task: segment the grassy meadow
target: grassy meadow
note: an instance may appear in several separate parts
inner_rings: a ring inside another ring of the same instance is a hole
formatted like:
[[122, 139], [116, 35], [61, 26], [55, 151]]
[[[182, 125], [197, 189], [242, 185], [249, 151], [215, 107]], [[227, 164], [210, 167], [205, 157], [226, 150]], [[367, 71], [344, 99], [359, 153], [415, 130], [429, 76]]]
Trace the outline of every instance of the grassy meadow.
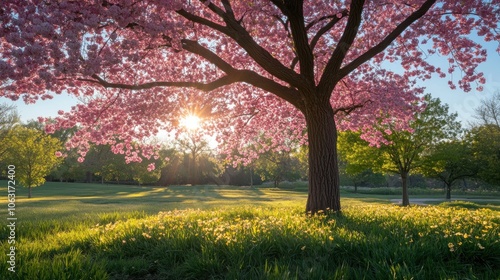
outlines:
[[9, 232], [7, 225], [7, 190], [5, 182], [1, 182], [0, 204], [5, 226], [0, 227], [0, 279], [345, 279], [500, 279], [500, 205], [477, 202], [447, 202], [430, 206], [400, 207], [389, 202], [398, 195], [342, 193], [343, 213], [330, 213], [309, 217], [303, 211], [307, 195], [304, 186], [289, 186], [285, 189], [201, 186], [145, 187], [133, 186], [65, 183], [49, 183], [33, 190], [33, 198], [27, 199], [27, 189], [17, 188], [16, 196], [16, 273], [8, 272]]

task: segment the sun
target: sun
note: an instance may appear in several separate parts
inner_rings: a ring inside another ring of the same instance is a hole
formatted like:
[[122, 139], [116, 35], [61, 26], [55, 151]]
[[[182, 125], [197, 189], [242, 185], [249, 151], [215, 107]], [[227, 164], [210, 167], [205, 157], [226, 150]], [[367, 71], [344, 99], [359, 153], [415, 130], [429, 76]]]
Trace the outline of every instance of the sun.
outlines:
[[180, 126], [181, 126], [189, 130], [195, 130], [199, 128], [200, 126], [201, 120], [198, 116], [194, 115], [190, 115], [186, 116], [180, 120]]

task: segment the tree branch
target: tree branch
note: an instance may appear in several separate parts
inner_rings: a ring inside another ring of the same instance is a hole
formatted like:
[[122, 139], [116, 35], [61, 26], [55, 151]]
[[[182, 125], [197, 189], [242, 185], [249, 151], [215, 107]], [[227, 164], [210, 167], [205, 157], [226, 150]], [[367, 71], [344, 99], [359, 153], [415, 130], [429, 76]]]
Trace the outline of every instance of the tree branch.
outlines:
[[[310, 23], [305, 27], [307, 31], [308, 30], [317, 23], [326, 19], [331, 18], [331, 21], [321, 28], [320, 28], [311, 41], [310, 46], [311, 51], [314, 51], [314, 49], [317, 43], [322, 36], [332, 28], [337, 23], [343, 18], [348, 15], [348, 10], [345, 10], [341, 12], [342, 16], [341, 18], [340, 18], [335, 15], [325, 16]], [[295, 66], [299, 61], [298, 57], [295, 57], [292, 61], [290, 68], [294, 69]]]
[[305, 111], [305, 106], [299, 96], [300, 96], [299, 91], [282, 85], [272, 80], [262, 76], [252, 71], [248, 70], [237, 70], [242, 73], [243, 78], [242, 81], [250, 84], [256, 87], [272, 93], [288, 102], [303, 112]]
[[216, 66], [223, 71], [227, 73], [236, 70], [232, 66], [217, 55], [213, 52], [202, 46], [196, 41], [184, 39], [181, 40], [182, 48], [194, 54], [196, 54], [204, 58]]
[[278, 60], [269, 53], [266, 49], [259, 45], [242, 25], [234, 17], [228, 14], [224, 14], [223, 17], [224, 22], [226, 22], [226, 26], [229, 31], [225, 33], [244, 49], [253, 60], [265, 70], [277, 78], [299, 89], [307, 90], [306, 81], [303, 77], [285, 66]]
[[333, 16], [329, 16], [333, 18], [324, 26], [319, 30], [318, 31], [311, 41], [310, 45], [311, 50], [314, 50], [315, 47], [320, 38], [334, 26], [343, 18], [348, 15], [348, 10], [343, 10], [341, 13], [342, 17]]
[[250, 70], [237, 70], [227, 63], [221, 58], [195, 41], [183, 39], [181, 40], [184, 49], [193, 53], [201, 56], [231, 76], [234, 76], [239, 82], [246, 82], [254, 86], [268, 91], [289, 102], [296, 107], [302, 110], [303, 106], [301, 102], [299, 102], [298, 96], [298, 92], [287, 87], [281, 85], [270, 79], [264, 77]]
[[[300, 64], [300, 73], [305, 76], [308, 81], [314, 81], [314, 63], [313, 54], [309, 44], [307, 33], [304, 22], [303, 7], [303, 0], [285, 1], [283, 13], [288, 17], [290, 23], [290, 27], [295, 50]], [[273, 3], [278, 2], [277, 0], [273, 0]]]
[[413, 23], [427, 13], [427, 12], [436, 1], [437, 0], [427, 0], [419, 9], [414, 12], [407, 18], [402, 22], [387, 36], [378, 44], [354, 60], [345, 66], [339, 71], [337, 76], [334, 82], [338, 81], [347, 75], [362, 64], [366, 62], [381, 52], [385, 49], [405, 30]]
[[[199, 44], [197, 41], [185, 39], [181, 39], [181, 44], [183, 49], [194, 54], [196, 54], [204, 58], [226, 73], [228, 73], [235, 70], [230, 64], [226, 62], [216, 54]], [[172, 47], [172, 42], [171, 44], [172, 39], [164, 34], [163, 39], [167, 41], [165, 45], [161, 45], [158, 47]]]
[[177, 13], [190, 21], [204, 25], [220, 32], [224, 34], [228, 35], [227, 33], [228, 31], [226, 27], [218, 24], [206, 19], [192, 14], [182, 9], [175, 12], [177, 12]]
[[365, 0], [352, 0], [350, 7], [348, 20], [343, 33], [325, 68], [322, 76], [318, 85], [318, 89], [323, 99], [328, 99], [338, 80], [334, 78], [338, 75], [338, 71], [342, 63], [358, 32], [361, 22], [363, 8]]
[[231, 12], [225, 12], [212, 3], [210, 3], [208, 7], [222, 18], [226, 24], [226, 26], [220, 25], [195, 15], [191, 14], [184, 10], [179, 10], [177, 13], [190, 21], [201, 24], [214, 29], [226, 35], [231, 38], [241, 47], [246, 51], [255, 62], [272, 75], [294, 87], [304, 89], [305, 79], [298, 74], [283, 65], [280, 61], [275, 58], [265, 49], [258, 44], [234, 16]]
[[76, 80], [81, 81], [95, 83], [100, 85], [106, 88], [112, 88], [134, 90], [143, 90], [150, 89], [156, 87], [174, 87], [195, 88], [207, 92], [223, 86], [231, 84], [239, 81], [237, 75], [227, 75], [208, 83], [195, 82], [169, 81], [163, 81], [151, 82], [140, 84], [133, 84], [115, 83], [109, 82], [95, 74], [91, 76], [94, 79], [83, 78], [79, 78]]
[[225, 10], [228, 15], [234, 18], [235, 16], [230, 3], [228, 0], [221, 0], [221, 2], [223, 5]]
[[343, 112], [347, 115], [349, 114], [356, 109], [364, 107], [367, 103], [371, 103], [373, 101], [369, 100], [367, 100], [361, 104], [358, 104], [350, 106], [337, 108], [334, 111], [334, 115], [338, 113], [339, 112]]
[[156, 87], [170, 87], [193, 88], [206, 92], [208, 92], [224, 86], [238, 82], [245, 82], [259, 88], [272, 93], [290, 103], [301, 111], [305, 108], [300, 100], [298, 91], [279, 84], [270, 79], [263, 77], [252, 71], [248, 70], [234, 70], [227, 75], [208, 83], [179, 81], [161, 81], [138, 84], [115, 83], [109, 82], [95, 74], [91, 76], [94, 79], [82, 78], [77, 78], [78, 81], [88, 82], [98, 84], [106, 88], [110, 88], [134, 90], [144, 90]]

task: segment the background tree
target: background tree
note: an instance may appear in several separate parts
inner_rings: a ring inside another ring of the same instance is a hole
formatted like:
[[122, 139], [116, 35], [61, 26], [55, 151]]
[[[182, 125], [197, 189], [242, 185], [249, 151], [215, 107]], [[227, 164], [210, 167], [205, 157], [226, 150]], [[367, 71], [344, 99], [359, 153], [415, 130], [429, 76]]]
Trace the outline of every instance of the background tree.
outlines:
[[275, 188], [278, 188], [280, 183], [283, 181], [295, 181], [301, 178], [300, 166], [300, 162], [297, 158], [293, 157], [291, 153], [281, 152], [275, 152], [269, 151], [260, 155], [259, 159], [255, 162], [254, 167], [255, 173], [260, 175], [261, 179], [264, 181], [272, 181]]
[[300, 151], [298, 143], [292, 140], [286, 142], [287, 147], [281, 151], [276, 151], [273, 147], [274, 143], [272, 138], [263, 133], [262, 133], [256, 141], [257, 143], [252, 145], [248, 145], [247, 149], [260, 157], [250, 164], [251, 172], [259, 175], [262, 181], [272, 181], [275, 188], [278, 188], [280, 183], [287, 180], [291, 181], [295, 181], [300, 178], [302, 173], [300, 169], [301, 165], [298, 157], [306, 155], [304, 151]]
[[160, 151], [159, 155], [163, 160], [163, 165], [160, 169], [160, 173], [159, 184], [165, 186], [174, 184], [178, 184], [181, 164], [181, 158], [179, 152], [173, 148], [163, 147]]
[[224, 161], [221, 161], [221, 159], [215, 156], [211, 153], [204, 154], [198, 161], [200, 174], [202, 179], [202, 183], [206, 184], [209, 183], [214, 184], [212, 183], [221, 184], [221, 177], [225, 171], [224, 166], [225, 166]]
[[203, 154], [207, 154], [210, 151], [208, 142], [204, 139], [200, 133], [193, 131], [178, 138], [176, 143], [177, 143], [178, 150], [184, 153], [184, 158], [183, 162], [185, 166], [185, 171], [187, 171], [186, 177], [187, 183], [193, 184], [199, 184], [201, 178], [200, 177], [201, 173], [200, 166], [201, 161], [200, 160]]
[[474, 109], [475, 114], [474, 116], [478, 121], [480, 125], [494, 125], [500, 128], [500, 91], [497, 91], [493, 96], [487, 99], [481, 101], [481, 103], [478, 107]]
[[379, 151], [375, 148], [370, 146], [369, 143], [360, 138], [360, 133], [350, 132], [344, 132], [339, 134], [339, 138], [338, 143], [340, 159], [343, 164], [341, 171], [350, 177], [353, 181], [356, 193], [357, 191], [357, 183], [367, 176], [367, 171], [371, 171], [372, 167], [378, 171], [383, 164], [382, 157], [380, 157]]
[[309, 169], [308, 162], [308, 146], [303, 144], [302, 144], [296, 152], [294, 152], [294, 156], [299, 162], [299, 168], [302, 180], [308, 180]]
[[442, 104], [439, 99], [434, 99], [429, 95], [425, 95], [425, 109], [422, 113], [417, 113], [414, 121], [410, 122], [410, 127], [412, 131], [399, 131], [394, 128], [391, 123], [383, 124], [379, 128], [384, 137], [388, 142], [382, 145], [380, 151], [386, 155], [383, 169], [388, 170], [400, 175], [402, 184], [403, 192], [402, 204], [405, 206], [409, 205], [409, 200], [407, 180], [411, 171], [422, 167], [422, 152], [439, 142], [454, 139], [461, 131], [461, 124], [456, 120], [457, 116], [456, 112], [451, 115], [448, 111], [448, 105]]
[[451, 199], [451, 192], [453, 184], [458, 180], [475, 176], [478, 172], [479, 168], [478, 162], [474, 158], [472, 147], [470, 142], [465, 140], [457, 140], [453, 141], [445, 141], [431, 146], [427, 153], [423, 158], [423, 163], [419, 171], [424, 175], [430, 177], [437, 178], [445, 184], [446, 195], [446, 199]]
[[6, 138], [15, 125], [20, 122], [20, 118], [14, 106], [2, 103], [0, 106], [0, 162], [3, 161], [3, 157], [7, 151], [8, 145], [9, 140]]
[[31, 188], [41, 186], [45, 181], [45, 176], [49, 175], [52, 170], [62, 159], [55, 154], [62, 148], [61, 142], [39, 130], [16, 126], [9, 135], [8, 143], [9, 145], [7, 155], [8, 163], [16, 166], [16, 179], [20, 184], [29, 189], [28, 198], [31, 198]]
[[[86, 152], [84, 154], [85, 157], [78, 156], [77, 162], [81, 163], [80, 167], [84, 173], [84, 180], [86, 183], [90, 183], [94, 182], [94, 176], [98, 174], [101, 178], [101, 183], [104, 183], [104, 180], [108, 179], [112, 180], [113, 176], [114, 168], [109, 169], [112, 160], [109, 160], [110, 156], [116, 159], [112, 153], [109, 146], [103, 145], [91, 145], [86, 148]], [[122, 161], [123, 165], [125, 163]]]
[[156, 184], [159, 180], [161, 175], [161, 171], [162, 163], [160, 159], [154, 161], [155, 165], [159, 168], [152, 169], [151, 164], [153, 163], [150, 161], [143, 161], [139, 163], [137, 162], [131, 163], [129, 169], [132, 175], [132, 179], [140, 185], [149, 184]]
[[468, 136], [473, 151], [474, 157], [480, 167], [478, 174], [479, 179], [494, 185], [500, 186], [500, 127], [492, 124], [490, 125], [484, 125], [472, 128]]
[[452, 114], [448, 113], [448, 105], [442, 104], [439, 99], [435, 99], [426, 94], [424, 103], [426, 109], [416, 114], [415, 119], [409, 123], [411, 131], [398, 129], [394, 122], [386, 121], [381, 121], [377, 128], [385, 141], [379, 148], [371, 147], [368, 142], [361, 140], [355, 140], [356, 134], [348, 135], [349, 138], [345, 141], [344, 150], [341, 154], [347, 154], [346, 159], [350, 165], [359, 170], [370, 166], [374, 171], [395, 173], [401, 177], [402, 191], [403, 189], [402, 202], [403, 207], [409, 205], [408, 185], [407, 180], [411, 172], [421, 167], [423, 163], [422, 157], [423, 151], [440, 142], [446, 140], [453, 139], [461, 132], [461, 124], [456, 120], [457, 114]]
[[[76, 150], [68, 150], [63, 152], [62, 158], [62, 162], [51, 172], [50, 176], [53, 180], [64, 181], [73, 181], [80, 180], [85, 177], [85, 172], [81, 170], [82, 168], [81, 164], [78, 161], [79, 156]], [[71, 128], [59, 130], [51, 135], [56, 138], [64, 145], [73, 134], [77, 131], [77, 127], [73, 127]]]
[[468, 139], [472, 144], [473, 154], [480, 167], [478, 174], [478, 178], [488, 183], [496, 185], [500, 185], [500, 99], [500, 92], [497, 91], [494, 95], [487, 99], [483, 100], [479, 106], [474, 111], [477, 122], [472, 124], [472, 127], [468, 135]]
[[52, 171], [49, 176], [53, 180], [62, 182], [79, 181], [83, 181], [85, 177], [85, 172], [82, 167], [83, 167], [78, 161], [79, 155], [73, 150], [71, 151], [66, 151], [62, 156], [62, 161]]
[[[73, 136], [69, 146], [86, 154], [89, 141], [98, 144], [132, 143], [150, 137], [161, 130], [172, 131], [181, 117], [192, 112], [212, 121], [209, 132], [217, 135], [228, 155], [233, 149], [241, 149], [264, 130], [276, 140], [275, 150], [283, 149], [285, 140], [292, 138], [306, 139], [302, 132], [306, 125], [309, 148], [309, 194], [305, 210], [315, 212], [328, 209], [340, 210], [339, 178], [337, 156], [337, 131], [363, 129], [364, 139], [374, 143], [382, 139], [371, 128], [379, 111], [387, 112], [391, 120], [405, 124], [410, 118], [414, 101], [422, 89], [413, 88], [415, 79], [429, 79], [434, 72], [443, 78], [458, 70], [462, 72], [459, 79], [450, 79], [450, 87], [470, 91], [472, 82], [485, 83], [483, 75], [474, 70], [486, 57], [486, 50], [467, 36], [474, 33], [488, 40], [500, 40], [497, 30], [500, 14], [498, 1], [390, 0], [381, 2], [360, 0], [342, 1], [300, 0], [282, 1], [184, 0], [162, 1], [31, 1], [5, 0], [0, 15], [1, 29], [0, 78], [2, 95], [15, 99], [22, 97], [27, 102], [48, 98], [54, 92], [95, 97], [84, 105], [76, 106], [69, 113], [61, 112], [56, 124], [48, 127], [48, 131], [80, 125], [80, 130]], [[125, 146], [113, 147], [115, 153], [124, 152], [128, 161], [138, 161], [142, 154], [147, 157], [155, 153], [148, 144], [128, 150]], [[432, 65], [427, 58], [437, 53], [449, 58], [448, 72]], [[384, 68], [387, 61], [401, 63], [402, 74], [396, 74]], [[251, 156], [240, 153], [246, 162]]]
[[[77, 160], [79, 156], [76, 151], [73, 150], [62, 153], [62, 160], [52, 171], [48, 177], [49, 180], [55, 180], [64, 181], [73, 180], [84, 177]], [[59, 140], [61, 144], [65, 144], [72, 135], [77, 131], [77, 127], [73, 127], [65, 129], [61, 129], [50, 135]], [[42, 123], [33, 120], [29, 120], [24, 126], [28, 128], [44, 131], [46, 126]], [[47, 119], [47, 123], [55, 122], [53, 120]]]

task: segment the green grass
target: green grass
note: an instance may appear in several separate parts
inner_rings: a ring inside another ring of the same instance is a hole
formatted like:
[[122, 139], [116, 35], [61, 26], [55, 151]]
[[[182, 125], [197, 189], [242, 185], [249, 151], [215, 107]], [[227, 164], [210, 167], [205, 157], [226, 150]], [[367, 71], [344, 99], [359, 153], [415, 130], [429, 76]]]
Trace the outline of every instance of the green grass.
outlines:
[[[346, 193], [353, 193], [373, 195], [387, 195], [402, 196], [402, 188], [400, 187], [390, 188], [392, 187], [380, 187], [376, 188], [362, 187], [358, 187], [356, 193], [354, 187], [350, 186], [340, 187]], [[473, 197], [483, 197], [488, 198], [492, 196], [500, 197], [500, 194], [498, 191], [482, 190], [472, 190], [465, 191], [461, 189], [453, 189], [451, 194], [452, 198]], [[441, 188], [438, 189], [434, 188], [409, 188], [408, 191], [409, 195], [416, 197], [420, 196], [440, 198], [444, 198], [446, 194], [445, 190]]]
[[[4, 226], [0, 228], [0, 279], [500, 279], [500, 211], [469, 202], [451, 202], [434, 206], [417, 206], [404, 208], [391, 204], [381, 196], [365, 197], [361, 194], [344, 193], [342, 214], [332, 213], [311, 217], [302, 213], [307, 194], [300, 188], [283, 190], [268, 188], [249, 189], [236, 187], [199, 186], [158, 188], [111, 185], [50, 183], [33, 191], [34, 199], [25, 199], [26, 189], [17, 189], [16, 274], [7, 271], [8, 229]], [[6, 187], [1, 192], [2, 216], [6, 216]]]

